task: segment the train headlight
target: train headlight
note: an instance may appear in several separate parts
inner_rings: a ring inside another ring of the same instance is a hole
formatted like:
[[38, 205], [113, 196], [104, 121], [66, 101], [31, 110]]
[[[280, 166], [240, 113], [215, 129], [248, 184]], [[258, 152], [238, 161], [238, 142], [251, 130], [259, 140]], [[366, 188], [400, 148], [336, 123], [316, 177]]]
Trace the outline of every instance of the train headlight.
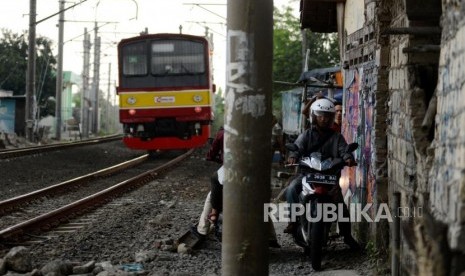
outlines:
[[135, 115], [136, 114], [136, 110], [135, 109], [131, 109], [128, 111], [129, 115]]
[[193, 97], [193, 101], [199, 103], [197, 102], [201, 102], [203, 98], [202, 97], [201, 95], [194, 95]]
[[126, 101], [127, 101], [128, 104], [132, 105], [136, 103], [136, 98], [131, 96], [132, 97], [128, 97]]
[[195, 107], [194, 111], [197, 113], [200, 113], [202, 110], [202, 108], [200, 107]]

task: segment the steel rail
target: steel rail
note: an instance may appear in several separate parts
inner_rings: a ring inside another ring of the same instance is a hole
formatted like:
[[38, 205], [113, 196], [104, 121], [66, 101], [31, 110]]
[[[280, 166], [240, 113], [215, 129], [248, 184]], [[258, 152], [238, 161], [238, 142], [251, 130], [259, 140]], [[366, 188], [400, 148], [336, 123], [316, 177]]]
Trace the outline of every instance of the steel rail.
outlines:
[[68, 180], [62, 182], [45, 188], [41, 189], [25, 194], [1, 201], [0, 202], [0, 215], [2, 215], [13, 209], [17, 208], [21, 205], [26, 204], [38, 198], [48, 195], [52, 193], [58, 192], [68, 188], [72, 186], [77, 186], [90, 181], [99, 177], [104, 177], [124, 170], [128, 168], [139, 164], [145, 161], [149, 158], [147, 154], [141, 156], [121, 163], [107, 168]]
[[122, 135], [113, 135], [91, 139], [81, 141], [73, 142], [68, 142], [39, 146], [34, 146], [16, 149], [0, 150], [0, 159], [4, 159], [39, 153], [61, 149], [71, 148], [73, 147], [89, 145], [109, 142], [117, 140], [122, 139]]
[[50, 212], [43, 214], [39, 216], [4, 229], [0, 231], [0, 241], [6, 241], [12, 239], [16, 239], [28, 232], [33, 232], [42, 229], [48, 229], [59, 224], [62, 221], [66, 221], [73, 217], [80, 215], [114, 198], [127, 191], [138, 187], [154, 179], [163, 171], [175, 165], [183, 160], [193, 153], [194, 149], [192, 149], [184, 154], [158, 167], [126, 180], [115, 185], [90, 196], [84, 198]]

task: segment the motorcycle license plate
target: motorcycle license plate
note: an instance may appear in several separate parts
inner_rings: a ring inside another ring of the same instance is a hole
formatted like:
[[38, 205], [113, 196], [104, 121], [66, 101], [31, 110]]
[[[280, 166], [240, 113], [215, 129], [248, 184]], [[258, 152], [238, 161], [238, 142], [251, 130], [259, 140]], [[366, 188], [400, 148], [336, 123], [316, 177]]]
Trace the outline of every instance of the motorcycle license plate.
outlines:
[[309, 173], [307, 176], [307, 183], [319, 183], [324, 184], [333, 185], [337, 184], [337, 176], [335, 175], [326, 175], [315, 173]]

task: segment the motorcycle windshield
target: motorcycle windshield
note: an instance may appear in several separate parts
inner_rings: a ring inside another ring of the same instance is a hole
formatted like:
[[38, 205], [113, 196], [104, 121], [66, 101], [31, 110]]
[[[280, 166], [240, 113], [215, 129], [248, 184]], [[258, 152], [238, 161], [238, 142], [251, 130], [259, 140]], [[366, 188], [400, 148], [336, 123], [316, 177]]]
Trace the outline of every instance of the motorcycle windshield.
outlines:
[[303, 162], [307, 166], [316, 170], [323, 171], [331, 168], [332, 167], [332, 163], [331, 158], [328, 158], [322, 161], [322, 157], [321, 153], [317, 152], [312, 152], [314, 153], [311, 153], [309, 158], [304, 158]]

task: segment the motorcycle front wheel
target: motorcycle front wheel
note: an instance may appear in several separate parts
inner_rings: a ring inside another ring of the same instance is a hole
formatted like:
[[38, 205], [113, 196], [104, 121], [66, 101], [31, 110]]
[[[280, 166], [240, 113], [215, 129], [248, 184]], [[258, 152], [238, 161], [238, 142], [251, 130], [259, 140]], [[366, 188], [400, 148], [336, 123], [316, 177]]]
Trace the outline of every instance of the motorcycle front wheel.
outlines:
[[324, 223], [321, 219], [320, 221], [312, 223], [313, 224], [311, 228], [311, 246], [310, 255], [312, 267], [315, 270], [321, 270], [322, 253], [324, 229]]

